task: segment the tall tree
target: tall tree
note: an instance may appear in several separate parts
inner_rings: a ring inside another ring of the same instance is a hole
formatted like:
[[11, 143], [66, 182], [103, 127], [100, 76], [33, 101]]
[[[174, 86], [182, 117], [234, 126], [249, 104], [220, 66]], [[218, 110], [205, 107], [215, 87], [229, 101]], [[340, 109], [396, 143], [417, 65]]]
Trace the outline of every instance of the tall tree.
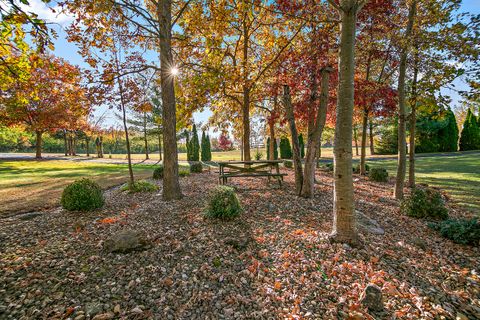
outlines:
[[85, 118], [90, 111], [90, 105], [86, 99], [86, 92], [83, 86], [80, 69], [59, 58], [49, 55], [32, 55], [30, 59], [31, 67], [30, 73], [26, 79], [12, 83], [0, 93], [0, 120], [8, 125], [24, 124], [28, 130], [36, 134], [36, 158], [42, 158], [42, 136], [45, 132], [52, 131], [62, 128], [67, 121], [77, 121]]
[[355, 40], [357, 15], [361, 8], [365, 5], [366, 1], [351, 0], [340, 0], [338, 4], [332, 0], [328, 2], [336, 8], [341, 18], [340, 51], [339, 50], [338, 73], [339, 79], [337, 93], [337, 103], [334, 152], [334, 217], [333, 230], [330, 238], [334, 241], [345, 242], [354, 245], [358, 243], [358, 235], [356, 230], [353, 191], [352, 166], [352, 132], [354, 97]]
[[459, 146], [461, 151], [475, 150], [480, 148], [480, 132], [475, 115], [468, 109], [466, 118], [465, 119], [461, 133], [460, 141]]
[[397, 199], [403, 199], [404, 193], [404, 186], [406, 171], [406, 96], [405, 83], [407, 67], [407, 59], [409, 51], [411, 37], [417, 9], [417, 0], [412, 0], [409, 5], [408, 20], [405, 33], [402, 44], [399, 67], [398, 86], [398, 155], [397, 172], [394, 193], [394, 197]]

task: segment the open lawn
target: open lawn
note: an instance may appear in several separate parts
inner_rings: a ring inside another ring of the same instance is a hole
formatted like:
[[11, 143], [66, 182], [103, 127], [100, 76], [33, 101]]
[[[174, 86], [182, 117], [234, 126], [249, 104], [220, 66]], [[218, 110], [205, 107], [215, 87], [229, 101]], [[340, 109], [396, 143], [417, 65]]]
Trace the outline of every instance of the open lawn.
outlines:
[[[126, 164], [110, 164], [94, 162], [82, 162], [59, 160], [45, 160], [39, 161], [29, 160], [23, 161], [0, 161], [0, 215], [25, 212], [49, 207], [58, 204], [63, 188], [72, 181], [84, 177], [92, 178], [105, 188], [120, 184], [127, 180], [128, 172], [128, 168]], [[134, 165], [134, 174], [139, 178], [151, 177], [152, 171], [152, 165]]]
[[[417, 183], [424, 183], [438, 187], [448, 192], [457, 203], [463, 207], [468, 209], [480, 216], [480, 153], [459, 153], [458, 155], [452, 156], [448, 155], [444, 156], [439, 155], [434, 157], [418, 157], [416, 161], [416, 171]], [[383, 166], [388, 170], [390, 175], [396, 176], [396, 160], [369, 161], [370, 167]]]

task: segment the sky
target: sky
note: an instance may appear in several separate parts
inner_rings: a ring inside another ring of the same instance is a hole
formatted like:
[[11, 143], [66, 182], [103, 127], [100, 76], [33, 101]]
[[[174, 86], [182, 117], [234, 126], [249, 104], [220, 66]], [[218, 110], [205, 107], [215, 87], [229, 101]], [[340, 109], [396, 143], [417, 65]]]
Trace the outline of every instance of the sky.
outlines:
[[[44, 3], [39, 0], [30, 0], [30, 5], [27, 10], [28, 11], [36, 13], [41, 18], [53, 23], [53, 27], [58, 33], [58, 38], [54, 41], [55, 45], [54, 55], [55, 55], [63, 58], [73, 64], [83, 67], [87, 67], [82, 58], [78, 53], [78, 47], [73, 43], [69, 43], [66, 39], [66, 34], [65, 30], [72, 21], [73, 17], [58, 13], [61, 9], [51, 4], [49, 9]], [[461, 11], [468, 12], [476, 14], [480, 14], [480, 0], [463, 0], [461, 6]], [[205, 111], [195, 113], [193, 116], [196, 123], [200, 122], [207, 123], [209, 116], [213, 113], [207, 109]], [[443, 89], [441, 94], [448, 95], [452, 98], [452, 102], [453, 108], [460, 101], [460, 97], [455, 91], [448, 89]], [[109, 111], [104, 125], [108, 126], [112, 125], [117, 121], [112, 111]], [[453, 83], [458, 91], [466, 88], [466, 86], [459, 78]], [[98, 114], [103, 114], [106, 110], [101, 108], [95, 112]], [[57, 12], [52, 12], [51, 8], [52, 8]], [[217, 134], [211, 132], [212, 136]]]

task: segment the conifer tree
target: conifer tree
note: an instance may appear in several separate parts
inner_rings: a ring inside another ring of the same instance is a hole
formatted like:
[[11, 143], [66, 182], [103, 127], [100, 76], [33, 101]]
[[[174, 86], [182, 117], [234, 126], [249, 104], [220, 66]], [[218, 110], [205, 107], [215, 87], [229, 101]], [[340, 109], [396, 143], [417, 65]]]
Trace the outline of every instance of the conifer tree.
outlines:
[[289, 139], [287, 137], [283, 137], [280, 141], [280, 158], [283, 159], [291, 159], [293, 154], [292, 155], [292, 150]]
[[199, 161], [200, 159], [200, 146], [197, 132], [195, 123], [194, 125], [193, 123], [192, 132], [192, 137], [190, 141], [191, 157], [191, 161]]
[[303, 137], [303, 134], [300, 134], [299, 137], [300, 154], [300, 157], [303, 159], [305, 156], [305, 145]]
[[439, 152], [454, 152], [458, 150], [458, 142], [459, 134], [455, 116], [453, 112], [447, 108], [445, 116], [443, 121], [446, 122], [445, 127], [439, 130], [438, 134], [439, 140]]
[[211, 161], [211, 153], [209, 139], [208, 137], [205, 133], [205, 131], [202, 132], [201, 143], [201, 160], [204, 161]]
[[476, 118], [469, 108], [466, 116], [461, 134], [460, 143], [460, 151], [475, 150], [480, 147], [480, 134]]

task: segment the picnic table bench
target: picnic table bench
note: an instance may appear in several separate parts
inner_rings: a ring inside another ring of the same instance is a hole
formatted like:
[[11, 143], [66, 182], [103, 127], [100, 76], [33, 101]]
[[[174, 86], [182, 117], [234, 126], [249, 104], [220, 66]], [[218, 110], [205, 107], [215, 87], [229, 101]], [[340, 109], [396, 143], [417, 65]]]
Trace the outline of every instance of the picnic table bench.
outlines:
[[219, 166], [219, 183], [223, 185], [227, 183], [227, 178], [240, 177], [267, 177], [270, 179], [271, 177], [276, 178], [281, 186], [283, 179], [283, 177], [288, 174], [280, 173], [279, 164], [283, 161], [279, 160], [257, 160], [255, 161], [229, 161], [217, 162]]

